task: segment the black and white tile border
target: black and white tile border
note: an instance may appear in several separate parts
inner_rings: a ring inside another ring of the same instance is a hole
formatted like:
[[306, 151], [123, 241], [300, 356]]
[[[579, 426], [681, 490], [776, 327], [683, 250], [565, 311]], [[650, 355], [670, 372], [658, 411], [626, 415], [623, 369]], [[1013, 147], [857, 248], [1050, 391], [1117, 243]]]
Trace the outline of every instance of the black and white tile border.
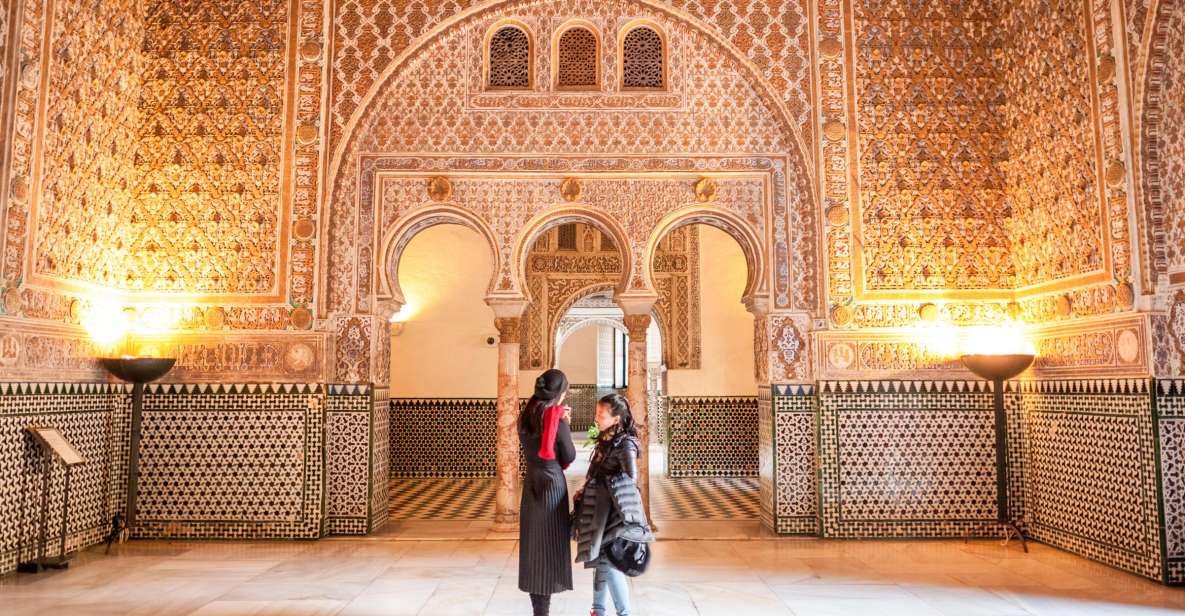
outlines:
[[668, 475], [672, 477], [758, 477], [758, 399], [754, 397], [666, 397]]

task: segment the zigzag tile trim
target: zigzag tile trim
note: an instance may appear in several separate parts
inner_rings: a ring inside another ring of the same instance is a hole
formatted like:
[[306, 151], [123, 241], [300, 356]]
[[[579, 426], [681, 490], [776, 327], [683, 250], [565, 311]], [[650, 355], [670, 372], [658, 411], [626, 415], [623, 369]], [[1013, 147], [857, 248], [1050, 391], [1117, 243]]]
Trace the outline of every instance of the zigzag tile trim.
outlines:
[[42, 383], [20, 382], [0, 383], [0, 395], [7, 396], [34, 395], [53, 395], [122, 393], [130, 391], [132, 386], [124, 383]]
[[773, 395], [780, 396], [811, 396], [815, 395], [816, 388], [814, 384], [774, 384], [772, 387]]
[[1152, 381], [1148, 379], [1133, 378], [1129, 379], [1098, 379], [1021, 381], [1009, 382], [1018, 388], [1012, 391], [1019, 391], [1023, 393], [1037, 393], [1051, 395], [1149, 395], [1152, 391]]
[[913, 380], [862, 380], [858, 381], [820, 381], [820, 393], [827, 394], [932, 394], [955, 393], [980, 393], [992, 391], [992, 383], [981, 380]]
[[344, 396], [367, 395], [371, 389], [369, 385], [365, 384], [328, 384], [328, 395], [333, 396]]
[[234, 394], [259, 395], [276, 394], [322, 394], [325, 390], [325, 386], [321, 384], [293, 383], [155, 383], [146, 385], [145, 389], [146, 393], [157, 394], [186, 394], [209, 395]]

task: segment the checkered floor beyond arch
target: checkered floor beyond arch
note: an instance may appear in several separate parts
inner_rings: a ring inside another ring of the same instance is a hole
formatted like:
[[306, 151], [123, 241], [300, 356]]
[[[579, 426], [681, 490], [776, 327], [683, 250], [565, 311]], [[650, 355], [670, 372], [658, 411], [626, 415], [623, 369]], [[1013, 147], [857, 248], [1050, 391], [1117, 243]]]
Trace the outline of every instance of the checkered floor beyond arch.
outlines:
[[[737, 521], [758, 519], [759, 511], [758, 483], [756, 478], [679, 478], [655, 477], [651, 480], [653, 516], [659, 520], [704, 521]], [[391, 502], [390, 519], [397, 520], [471, 521], [492, 519], [495, 499], [495, 481], [491, 479], [394, 479], [391, 483]], [[582, 478], [575, 475], [570, 481], [570, 490], [574, 492]]]

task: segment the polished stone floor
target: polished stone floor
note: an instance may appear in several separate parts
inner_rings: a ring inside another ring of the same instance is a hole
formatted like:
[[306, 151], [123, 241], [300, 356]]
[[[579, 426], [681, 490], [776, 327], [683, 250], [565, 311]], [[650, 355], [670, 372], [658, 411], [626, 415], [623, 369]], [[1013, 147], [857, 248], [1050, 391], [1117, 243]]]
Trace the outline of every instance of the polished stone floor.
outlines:
[[[833, 541], [769, 538], [762, 540], [660, 540], [650, 572], [632, 581], [636, 616], [894, 615], [911, 616], [1169, 614], [1185, 610], [1185, 589], [1171, 589], [1038, 544], [1024, 555], [1015, 543], [1005, 548], [993, 541]], [[238, 543], [137, 541], [115, 547], [107, 556], [100, 547], [85, 552], [69, 570], [34, 576], [15, 574], [0, 579], [0, 613], [7, 615], [176, 614], [219, 615], [307, 614], [312, 615], [529, 615], [528, 599], [516, 589], [517, 561], [515, 540], [459, 540], [413, 541], [367, 538], [293, 542]], [[589, 573], [576, 569], [576, 591], [556, 595], [553, 614], [565, 616], [587, 615], [591, 594]]]

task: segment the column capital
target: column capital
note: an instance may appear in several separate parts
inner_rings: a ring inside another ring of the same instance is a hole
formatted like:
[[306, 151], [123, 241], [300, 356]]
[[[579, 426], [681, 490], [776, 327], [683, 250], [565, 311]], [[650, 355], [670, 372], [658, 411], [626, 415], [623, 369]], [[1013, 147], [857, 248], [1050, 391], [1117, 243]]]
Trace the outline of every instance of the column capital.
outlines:
[[493, 309], [496, 318], [508, 318], [512, 317], [517, 318], [523, 315], [529, 302], [525, 297], [519, 296], [496, 296], [492, 295], [485, 298], [486, 303]]
[[769, 315], [769, 299], [768, 295], [751, 295], [742, 300], [748, 311], [756, 317], [760, 318]]
[[507, 317], [495, 317], [494, 324], [499, 333], [501, 343], [518, 343], [520, 338], [520, 330], [522, 319], [520, 316], [511, 316]]
[[393, 299], [379, 301], [376, 308], [376, 314], [383, 322], [389, 322], [394, 316], [400, 312], [405, 303], [400, 299]]
[[631, 295], [627, 294], [615, 295], [615, 301], [627, 317], [631, 315], [642, 315], [649, 316], [655, 307], [659, 299], [658, 294]]
[[629, 337], [631, 341], [644, 341], [646, 338], [646, 334], [651, 322], [651, 317], [649, 313], [643, 314], [626, 314], [623, 318]]

